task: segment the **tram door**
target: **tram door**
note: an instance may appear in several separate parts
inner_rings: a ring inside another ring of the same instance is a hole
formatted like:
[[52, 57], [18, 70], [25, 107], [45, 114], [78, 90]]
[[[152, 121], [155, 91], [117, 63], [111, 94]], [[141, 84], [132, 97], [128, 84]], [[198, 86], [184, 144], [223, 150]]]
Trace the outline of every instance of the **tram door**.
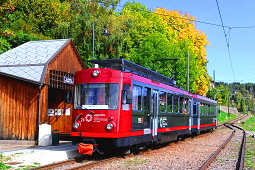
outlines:
[[194, 101], [193, 104], [192, 120], [192, 133], [194, 133], [199, 134], [200, 132], [200, 103], [196, 101]]
[[150, 105], [151, 97], [151, 89], [146, 87], [145, 86], [143, 94], [144, 98], [144, 110], [143, 108], [144, 112], [144, 133], [146, 134], [150, 134], [151, 132], [151, 109]]
[[157, 137], [156, 139], [157, 135], [158, 123], [158, 110], [159, 102], [159, 98], [158, 94], [159, 95], [157, 90], [152, 90], [151, 101], [151, 109], [152, 125], [152, 136], [156, 141]]

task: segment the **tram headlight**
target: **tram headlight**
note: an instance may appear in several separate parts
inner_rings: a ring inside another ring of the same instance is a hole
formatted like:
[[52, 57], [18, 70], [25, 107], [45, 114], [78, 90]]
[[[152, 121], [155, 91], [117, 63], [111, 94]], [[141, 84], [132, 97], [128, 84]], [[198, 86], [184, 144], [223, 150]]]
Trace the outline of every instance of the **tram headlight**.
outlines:
[[79, 122], [75, 122], [73, 125], [74, 128], [76, 129], [80, 127], [80, 123]]
[[110, 131], [114, 129], [114, 125], [112, 123], [108, 123], [106, 126], [106, 129]]
[[93, 74], [94, 77], [97, 77], [100, 73], [100, 71], [98, 70], [94, 70], [92, 74]]

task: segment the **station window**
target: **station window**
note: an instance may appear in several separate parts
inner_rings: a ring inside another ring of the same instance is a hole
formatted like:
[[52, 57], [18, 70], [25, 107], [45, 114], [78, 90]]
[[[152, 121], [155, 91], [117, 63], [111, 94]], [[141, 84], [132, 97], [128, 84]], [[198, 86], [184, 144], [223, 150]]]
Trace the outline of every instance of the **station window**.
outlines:
[[140, 86], [134, 85], [132, 90], [133, 92], [132, 105], [132, 109], [135, 110], [141, 110], [141, 100], [142, 88]]
[[171, 112], [172, 114], [173, 110], [173, 95], [170, 93], [168, 93], [167, 96], [167, 112]]
[[160, 107], [159, 105], [160, 109], [160, 113], [161, 112], [165, 113], [166, 111], [166, 92], [159, 91], [161, 92], [159, 92], [160, 102], [159, 100]]

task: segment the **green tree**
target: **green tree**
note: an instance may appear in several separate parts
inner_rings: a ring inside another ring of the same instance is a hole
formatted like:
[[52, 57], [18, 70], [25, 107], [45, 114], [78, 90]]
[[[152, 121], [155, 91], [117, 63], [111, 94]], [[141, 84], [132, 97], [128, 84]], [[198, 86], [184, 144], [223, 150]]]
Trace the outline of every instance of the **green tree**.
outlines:
[[[84, 58], [84, 62], [85, 61], [92, 58], [92, 26], [94, 23], [94, 31], [95, 41], [94, 39], [95, 45], [94, 47], [95, 51], [95, 59], [104, 58], [108, 58], [109, 54], [108, 51], [110, 51], [110, 43], [111, 39], [102, 35], [104, 29], [108, 29], [111, 28], [111, 24], [113, 20], [112, 17], [117, 4], [119, 3], [119, 0], [69, 0], [70, 6], [69, 10], [70, 20], [68, 20], [61, 22], [57, 25], [51, 29], [51, 36], [55, 38], [67, 38], [72, 37], [75, 44], [80, 54]], [[107, 48], [109, 50], [104, 50]]]
[[5, 39], [1, 38], [0, 39], [0, 54], [1, 54], [11, 49], [11, 44], [6, 41]]

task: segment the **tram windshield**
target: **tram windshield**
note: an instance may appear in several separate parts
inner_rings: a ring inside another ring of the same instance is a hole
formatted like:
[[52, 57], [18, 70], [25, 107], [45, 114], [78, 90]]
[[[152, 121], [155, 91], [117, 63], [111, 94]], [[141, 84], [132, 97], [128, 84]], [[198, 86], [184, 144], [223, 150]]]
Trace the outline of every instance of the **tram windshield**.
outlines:
[[75, 109], [116, 109], [117, 107], [118, 102], [119, 86], [118, 84], [77, 84], [75, 87], [75, 98], [74, 105]]

